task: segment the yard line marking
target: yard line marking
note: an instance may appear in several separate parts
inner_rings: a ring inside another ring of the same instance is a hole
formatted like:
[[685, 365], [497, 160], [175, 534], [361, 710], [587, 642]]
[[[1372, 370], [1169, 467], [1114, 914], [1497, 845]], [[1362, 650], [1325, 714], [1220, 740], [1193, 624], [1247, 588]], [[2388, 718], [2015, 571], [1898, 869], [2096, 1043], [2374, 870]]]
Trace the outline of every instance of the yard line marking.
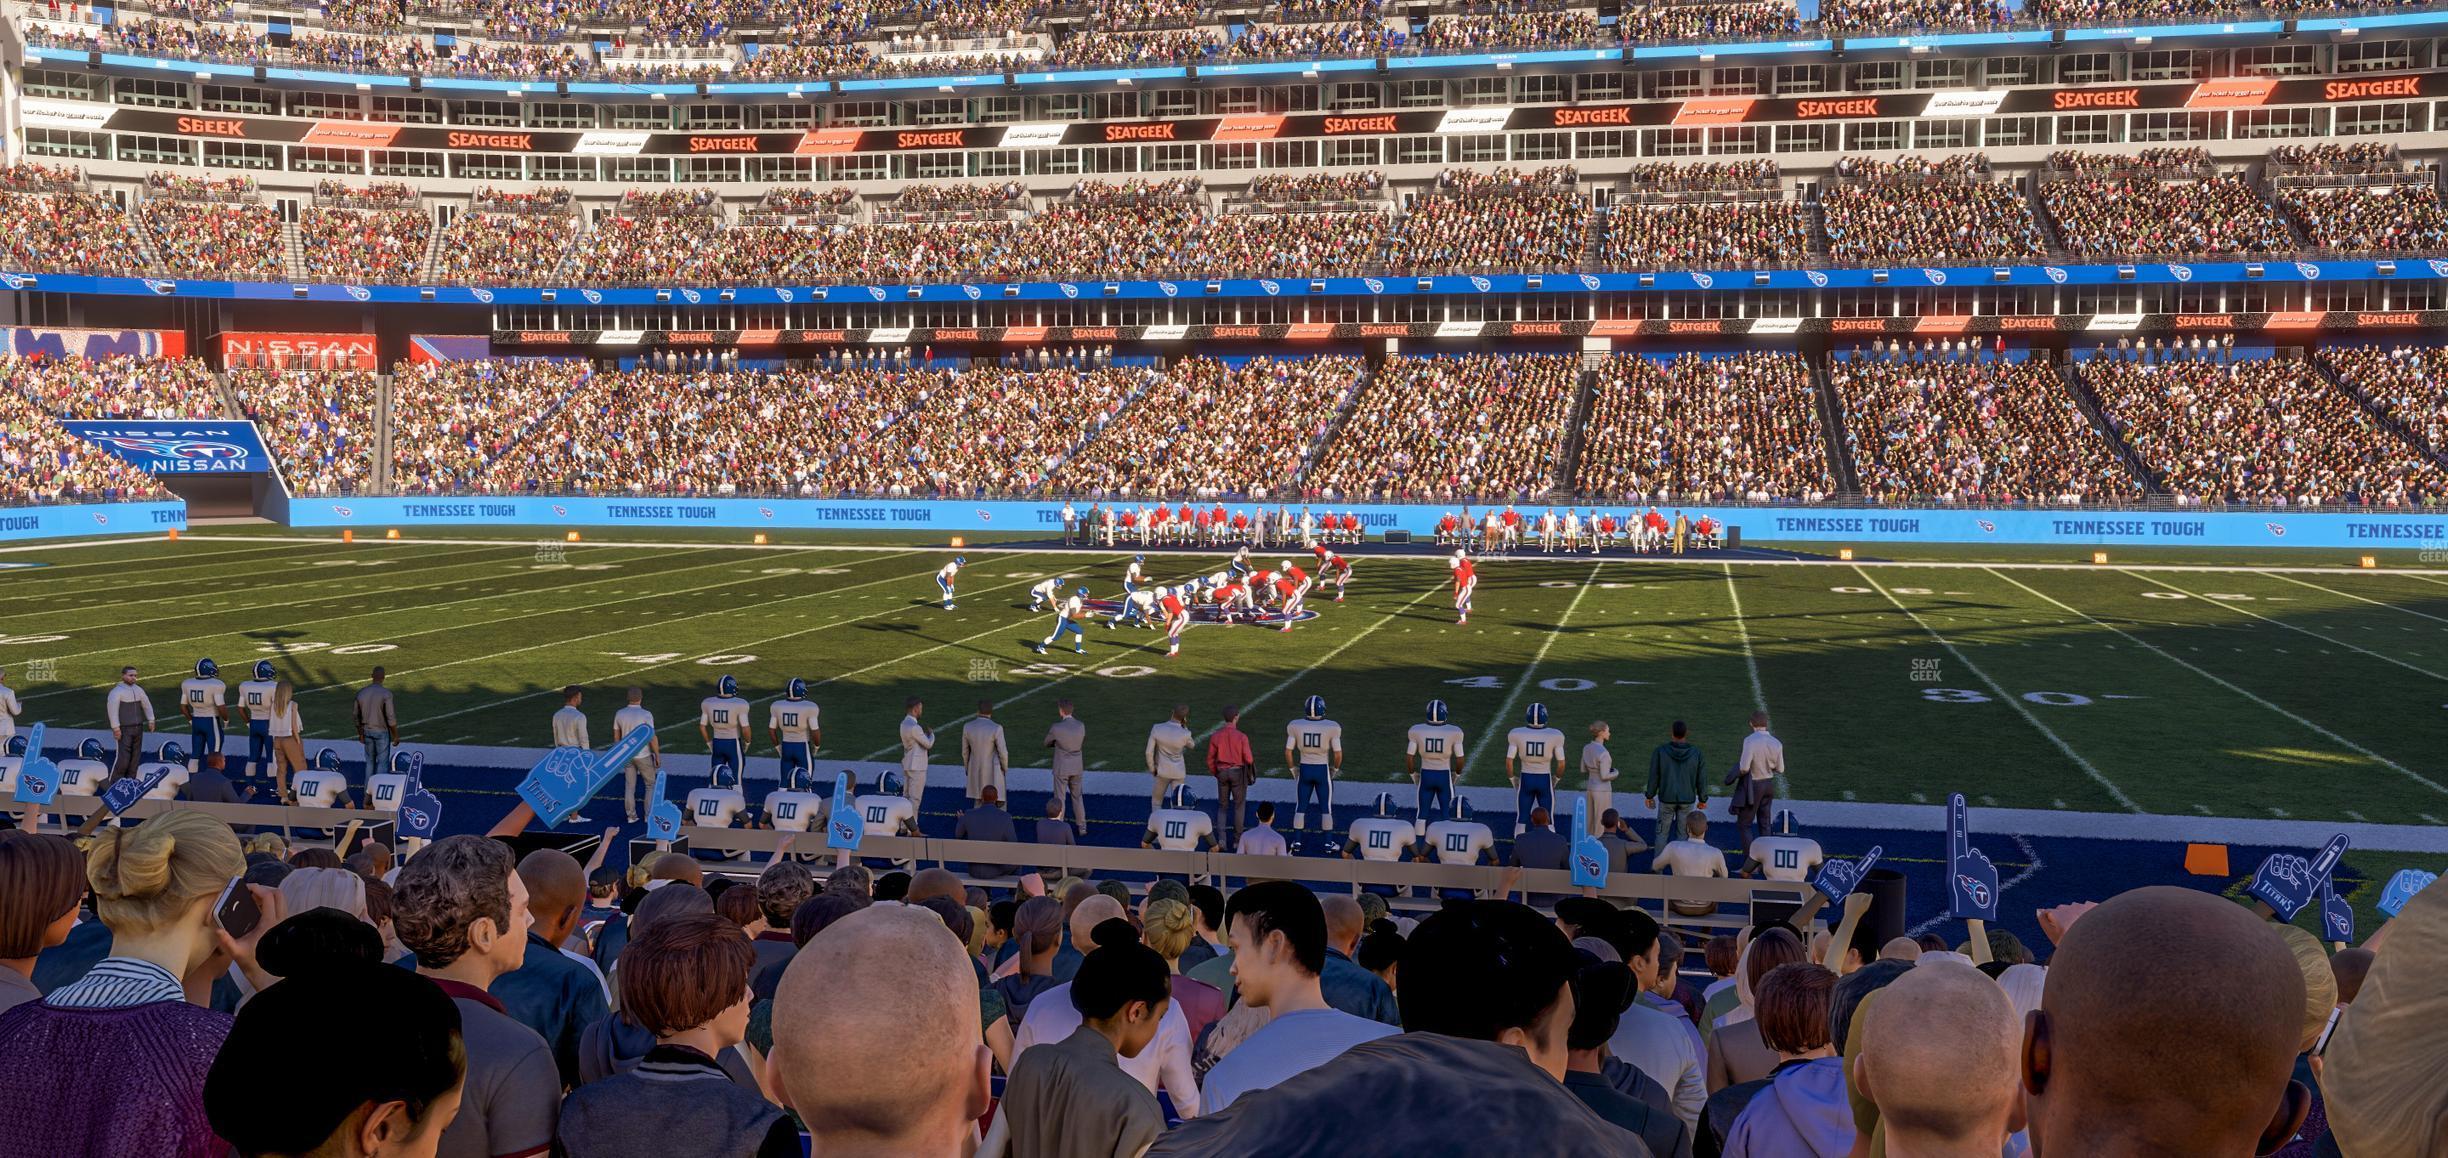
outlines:
[[[722, 608], [645, 625], [634, 625], [495, 654], [510, 654], [550, 647], [559, 647], [637, 630], [647, 626], [658, 628], [712, 616], [752, 610], [760, 611], [785, 603], [885, 583], [908, 582], [931, 575], [931, 570], [892, 576], [822, 591], [812, 591], [778, 600], [741, 607]], [[905, 610], [900, 606], [860, 616], [837, 620], [728, 646], [752, 647], [762, 645]], [[558, 693], [558, 689], [547, 688], [426, 718], [421, 723], [428, 723]], [[605, 683], [697, 658], [684, 655], [675, 659], [633, 667], [611, 675], [590, 678], [579, 682], [593, 684]], [[684, 719], [657, 727], [657, 734], [695, 723], [695, 719]], [[475, 657], [411, 671], [426, 671], [491, 657]], [[810, 685], [811, 689], [860, 673], [853, 672], [835, 676]], [[751, 707], [780, 698], [776, 695], [752, 700]], [[1000, 590], [1017, 584], [1006, 584], [980, 589], [984, 591]], [[924, 549], [905, 552], [901, 557], [923, 553]], [[659, 594], [648, 594], [631, 598], [654, 598]], [[690, 592], [669, 592], [660, 595], [686, 594]], [[742, 579], [733, 582], [746, 582], [752, 580]]]
[[[1765, 713], [1768, 708], [1752, 642], [1745, 618], [1738, 587], [1733, 578], [1730, 564], [1721, 563], [1721, 568], [1734, 612], [1736, 630], [1745, 662], [1754, 699], [1755, 710]], [[1781, 796], [1784, 789], [1780, 786]]]
[[2448, 619], [2403, 606], [2371, 599], [2350, 592], [2337, 590], [2300, 580], [2287, 575], [2280, 574], [2273, 577], [2302, 586], [2376, 606], [2384, 607], [2435, 622], [2448, 623]]
[[[1589, 590], [1595, 585], [1602, 569], [1602, 565], [1594, 565], [1589, 575], [1576, 591], [1554, 628], [1546, 633], [1534, 657], [1512, 689], [1499, 712], [1487, 729], [1487, 735], [1501, 735], [1507, 719], [1511, 719], [1522, 694], [1532, 685], [1536, 673], [1556, 639], [1561, 635]], [[1497, 744], [1483, 742], [1468, 755], [1461, 779], [1467, 780], [1471, 770], [1477, 766]]]
[[2131, 634], [2114, 624], [2106, 622], [2005, 575], [1999, 573], [1997, 577], [2065, 611], [2112, 632], [2270, 711], [2283, 716], [2337, 744], [2352, 750], [2433, 790], [2448, 793], [2448, 788], [2353, 741], [2188, 661], [2151, 642]]
[[[1300, 680], [1304, 679], [1349, 648], [1398, 616], [1414, 607], [1429, 595], [1451, 590], [1440, 585], [1428, 587], [1396, 611], [1386, 613], [1379, 620], [1328, 652], [1316, 662], [1286, 678], [1259, 695], [1243, 702], [1241, 716], [1246, 719], [1251, 708], [1268, 701]], [[1223, 726], [1220, 722], [1199, 734], [1198, 740], [1203, 743]]]
[[[152, 603], [206, 603], [216, 596], [244, 594], [248, 595], [294, 587], [323, 586], [323, 579], [254, 587], [238, 584], [204, 593], [187, 592], [176, 595], [86, 605], [70, 609], [0, 614], [0, 619], [28, 616], [63, 616], [141, 606]], [[232, 607], [212, 607], [213, 614], [286, 608], [356, 595], [354, 591], [278, 602]], [[93, 626], [70, 625], [66, 630], [120, 629], [192, 618], [193, 612], [130, 621], [120, 620]], [[413, 576], [430, 572], [456, 570], [462, 567], [481, 565], [481, 561], [441, 566], [388, 571], [384, 575]], [[388, 587], [388, 591], [412, 591], [443, 587], [451, 580], [442, 582]], [[490, 550], [479, 547], [473, 551], [443, 552], [411, 557], [417, 560], [438, 559]]]
[[[262, 549], [216, 552], [206, 557], [149, 568], [146, 573], [155, 576], [229, 566], [229, 560], [270, 553], [295, 553], [297, 547], [285, 544]], [[140, 559], [116, 559], [42, 566], [40, 574], [13, 574], [8, 583], [13, 588], [42, 582], [81, 583], [85, 577], [60, 575], [55, 573], [75, 568], [99, 566], [126, 569], [150, 561]], [[29, 592], [26, 598], [50, 598], [72, 594], [101, 594], [140, 587], [186, 582], [174, 577], [149, 579], [99, 588], [77, 588], [73, 591]]]
[[[413, 610], [422, 611], [495, 599], [522, 597], [585, 587], [611, 580], [600, 578], [535, 588], [522, 588], [420, 606]], [[557, 608], [530, 612], [472, 624], [446, 626], [385, 637], [386, 642], [446, 631], [488, 626], [546, 614], [554, 614], [593, 608]], [[168, 640], [149, 640], [133, 646], [148, 649], [197, 641], [248, 636], [249, 629], [208, 633]], [[351, 613], [297, 621], [282, 626], [291, 627], [332, 622], [371, 615], [389, 614], [403, 609], [394, 607], [368, 612], [365, 604], [357, 604]], [[26, 701], [79, 691], [90, 691], [109, 687], [116, 683], [115, 679], [108, 682], [89, 685], [64, 687], [23, 697]], [[108, 654], [126, 648], [103, 648], [51, 657], [56, 660]], [[724, 561], [690, 567], [676, 568], [657, 574], [677, 574], [727, 565]], [[672, 593], [684, 594], [726, 584], [716, 584]], [[691, 551], [676, 551], [670, 555], [686, 555]], [[306, 694], [307, 690], [321, 689], [301, 689], [298, 694]], [[396, 590], [412, 590], [416, 588], [402, 588]]]
[[[2074, 750], [2065, 740], [2033, 714], [2021, 699], [2005, 691], [2000, 684], [1967, 658], [1952, 644], [1939, 639], [1940, 644], [1989, 688], [1997, 702], [2004, 703], [2044, 736], [2051, 744], [2112, 796], [2114, 800], [2129, 811], [2138, 813], [2144, 811], [2090, 762]], [[1871, 578], [1868, 571], [1857, 566], [1855, 569], [1865, 583], [1871, 586], [1933, 638], [1938, 639], [1936, 633], [1920, 622], [1920, 618], [1883, 585]]]
[[2186, 595], [2191, 598], [2218, 606], [2313, 637], [2428, 677], [2448, 683], [2448, 677], [2398, 659], [2372, 651], [2289, 622], [2260, 614], [2229, 601], [2203, 599], [2200, 595], [2162, 579], [2148, 578], [2120, 568], [2121, 573]]

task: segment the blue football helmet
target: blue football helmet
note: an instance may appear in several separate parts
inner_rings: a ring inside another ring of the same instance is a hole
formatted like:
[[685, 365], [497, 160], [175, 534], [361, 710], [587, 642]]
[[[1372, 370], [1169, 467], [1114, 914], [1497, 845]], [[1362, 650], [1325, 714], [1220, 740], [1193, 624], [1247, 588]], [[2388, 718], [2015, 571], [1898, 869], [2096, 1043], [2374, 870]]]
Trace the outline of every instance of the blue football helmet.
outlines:
[[394, 750], [391, 761], [392, 771], [403, 775], [417, 771], [422, 766], [422, 755], [404, 749]]
[[1426, 705], [1426, 721], [1433, 725], [1442, 725], [1446, 723], [1449, 717], [1449, 708], [1446, 702], [1440, 699], [1433, 699]]
[[255, 663], [253, 670], [253, 679], [260, 681], [270, 681], [276, 679], [276, 668], [271, 660], [260, 660]]
[[1547, 707], [1542, 703], [1535, 702], [1530, 704], [1526, 712], [1525, 719], [1527, 724], [1532, 727], [1544, 727], [1548, 724], [1549, 714]]
[[188, 753], [182, 745], [175, 741], [167, 741], [162, 744], [159, 754], [159, 762], [173, 764], [184, 763], [188, 757]]
[[28, 736], [12, 736], [8, 742], [6, 755], [17, 757], [22, 757], [28, 753]]
[[1474, 810], [1467, 799], [1457, 796], [1454, 802], [1454, 819], [1458, 822], [1470, 822], [1475, 819]]
[[709, 788], [720, 788], [725, 785], [727, 773], [730, 784], [734, 787], [740, 786], [740, 779], [727, 762], [716, 762], [709, 770]]
[[879, 775], [878, 792], [882, 795], [905, 795], [906, 782], [899, 770], [886, 770]]
[[217, 676], [218, 668], [216, 662], [207, 657], [198, 659], [195, 665], [195, 671], [198, 678], [213, 678]]
[[724, 675], [718, 681], [718, 696], [725, 698], [732, 698], [737, 696], [737, 682], [734, 676]]
[[315, 759], [315, 767], [320, 770], [327, 771], [338, 771], [341, 764], [341, 758], [336, 749], [328, 746], [319, 750]]
[[1144, 554], [1134, 555], [1134, 562], [1144, 564], [1146, 561], [1146, 557]]
[[794, 678], [789, 681], [786, 691], [786, 698], [793, 701], [798, 701], [806, 699], [807, 689], [806, 681], [802, 678]]
[[1187, 784], [1177, 784], [1167, 792], [1164, 798], [1164, 805], [1166, 809], [1185, 810], [1192, 804]]
[[81, 758], [91, 761], [99, 761], [105, 756], [108, 750], [98, 738], [87, 738], [79, 747], [78, 751]]
[[965, 566], [967, 562], [965, 555], [959, 555], [952, 561], [957, 565]]
[[1792, 836], [1796, 825], [1796, 820], [1792, 809], [1787, 809], [1779, 812], [1777, 816], [1778, 830], [1778, 836]]
[[1073, 593], [1078, 596], [1085, 597], [1089, 594], [1089, 590], [1084, 583], [1073, 588]]
[[1393, 794], [1389, 792], [1380, 792], [1376, 797], [1374, 814], [1379, 817], [1390, 817], [1394, 815], [1394, 801]]
[[1323, 697], [1319, 695], [1311, 695], [1304, 700], [1304, 712], [1305, 718], [1313, 720], [1323, 719], [1326, 712], [1326, 703]]

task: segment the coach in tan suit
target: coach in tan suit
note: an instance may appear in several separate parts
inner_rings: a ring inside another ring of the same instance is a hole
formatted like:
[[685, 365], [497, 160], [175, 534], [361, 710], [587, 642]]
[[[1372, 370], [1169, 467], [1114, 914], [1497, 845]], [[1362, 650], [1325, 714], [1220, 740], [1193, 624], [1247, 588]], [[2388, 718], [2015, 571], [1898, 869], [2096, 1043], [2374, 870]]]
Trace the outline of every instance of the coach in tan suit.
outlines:
[[976, 717], [963, 727], [961, 745], [967, 781], [966, 790], [968, 800], [974, 804], [980, 799], [985, 788], [992, 787], [999, 798], [1008, 795], [1007, 775], [1009, 758], [1004, 728], [992, 718], [994, 706], [990, 701], [980, 701]]

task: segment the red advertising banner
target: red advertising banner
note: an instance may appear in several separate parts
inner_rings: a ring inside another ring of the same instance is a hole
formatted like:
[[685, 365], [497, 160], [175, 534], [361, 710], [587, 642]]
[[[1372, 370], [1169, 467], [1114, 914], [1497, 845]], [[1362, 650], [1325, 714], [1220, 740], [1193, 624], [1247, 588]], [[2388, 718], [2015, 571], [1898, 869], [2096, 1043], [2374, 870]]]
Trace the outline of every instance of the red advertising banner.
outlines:
[[350, 369], [371, 371], [377, 369], [376, 336], [371, 334], [344, 334], [225, 332], [217, 336], [225, 369]]

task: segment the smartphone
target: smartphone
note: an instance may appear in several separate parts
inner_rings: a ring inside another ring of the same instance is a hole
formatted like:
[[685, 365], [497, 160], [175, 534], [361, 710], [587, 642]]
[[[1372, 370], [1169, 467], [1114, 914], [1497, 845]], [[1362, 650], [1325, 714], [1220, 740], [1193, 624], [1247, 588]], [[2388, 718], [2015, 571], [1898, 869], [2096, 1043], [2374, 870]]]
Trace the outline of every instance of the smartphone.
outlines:
[[234, 938], [244, 938], [255, 929], [263, 916], [259, 905], [243, 882], [243, 876], [232, 879], [225, 887], [214, 908], [215, 919], [220, 926]]
[[2314, 1057], [2325, 1055], [2325, 1050], [2341, 1021], [2346, 1006], [2335, 1006], [2332, 1010], [2311, 1051]]

